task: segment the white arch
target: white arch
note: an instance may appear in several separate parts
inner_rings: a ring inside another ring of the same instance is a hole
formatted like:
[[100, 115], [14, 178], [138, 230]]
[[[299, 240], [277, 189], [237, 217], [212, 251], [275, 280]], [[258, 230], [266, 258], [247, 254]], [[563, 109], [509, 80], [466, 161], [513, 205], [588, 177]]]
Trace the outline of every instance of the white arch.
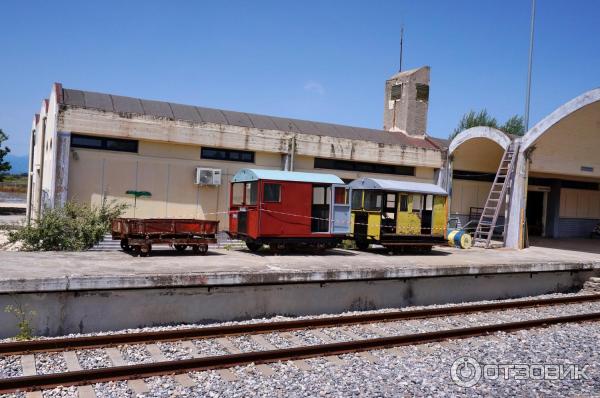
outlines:
[[504, 132], [492, 127], [482, 126], [478, 126], [464, 130], [457, 135], [455, 137], [451, 142], [449, 148], [449, 153], [451, 156], [457, 148], [468, 140], [476, 138], [486, 138], [496, 143], [505, 150], [507, 149], [511, 142], [511, 140]]
[[553, 112], [540, 121], [527, 132], [522, 139], [521, 151], [524, 151], [531, 147], [539, 138], [553, 126], [561, 120], [580, 109], [595, 102], [600, 101], [600, 87], [586, 92], [559, 107]]

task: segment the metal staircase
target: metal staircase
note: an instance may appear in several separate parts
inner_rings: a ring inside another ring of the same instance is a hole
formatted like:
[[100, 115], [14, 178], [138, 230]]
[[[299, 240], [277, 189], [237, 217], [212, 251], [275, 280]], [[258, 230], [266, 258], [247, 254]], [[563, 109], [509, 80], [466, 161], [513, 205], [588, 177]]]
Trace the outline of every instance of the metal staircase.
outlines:
[[[509, 146], [504, 154], [482, 212], [474, 236], [474, 245], [490, 248], [492, 238], [503, 203], [506, 201], [508, 206], [507, 195], [510, 191], [512, 183], [519, 146], [518, 143], [512, 142]], [[509, 221], [505, 219], [505, 224]]]

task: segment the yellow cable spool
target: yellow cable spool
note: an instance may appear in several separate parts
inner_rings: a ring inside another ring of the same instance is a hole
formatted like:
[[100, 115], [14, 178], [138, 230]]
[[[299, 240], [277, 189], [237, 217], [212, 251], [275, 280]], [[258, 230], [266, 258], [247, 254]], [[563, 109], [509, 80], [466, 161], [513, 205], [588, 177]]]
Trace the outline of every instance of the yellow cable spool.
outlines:
[[463, 230], [455, 229], [457, 230], [451, 230], [448, 234], [448, 240], [449, 246], [454, 247], [462, 248], [463, 249], [467, 249], [471, 248], [472, 244], [472, 239], [470, 235]]

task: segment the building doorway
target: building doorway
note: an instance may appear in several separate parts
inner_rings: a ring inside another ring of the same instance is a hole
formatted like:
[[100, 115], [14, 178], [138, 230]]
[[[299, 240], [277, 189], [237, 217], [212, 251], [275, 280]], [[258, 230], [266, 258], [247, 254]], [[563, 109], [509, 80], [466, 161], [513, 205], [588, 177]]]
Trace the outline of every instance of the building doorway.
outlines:
[[526, 209], [526, 217], [529, 236], [543, 236], [544, 234], [545, 196], [545, 192], [537, 191], [528, 191]]

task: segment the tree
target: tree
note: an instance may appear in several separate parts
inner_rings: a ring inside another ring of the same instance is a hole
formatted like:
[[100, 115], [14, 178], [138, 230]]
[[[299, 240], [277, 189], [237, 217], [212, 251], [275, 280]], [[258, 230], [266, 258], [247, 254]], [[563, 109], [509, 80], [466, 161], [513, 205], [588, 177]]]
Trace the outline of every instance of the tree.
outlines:
[[11, 150], [7, 147], [5, 145], [3, 149], [1, 144], [9, 138], [0, 128], [0, 181], [2, 181], [5, 175], [7, 175], [9, 170], [12, 168], [9, 162], [4, 160], [6, 156]]
[[524, 121], [523, 117], [518, 115], [514, 115], [505, 122], [500, 128], [503, 132], [517, 136], [523, 136], [525, 133], [525, 128]]
[[452, 139], [458, 134], [464, 130], [474, 127], [480, 126], [484, 126], [496, 128], [504, 132], [512, 135], [521, 136], [525, 134], [525, 129], [523, 117], [519, 115], [515, 115], [511, 117], [502, 125], [498, 125], [497, 119], [488, 114], [487, 110], [484, 109], [476, 113], [476, 112], [472, 110], [465, 114], [461, 119], [457, 127], [454, 129], [449, 138]]
[[472, 110], [465, 114], [461, 119], [458, 125], [454, 130], [449, 138], [452, 139], [458, 134], [464, 130], [474, 127], [481, 126], [485, 126], [497, 128], [498, 126], [497, 120], [490, 115], [485, 108], [477, 113]]

